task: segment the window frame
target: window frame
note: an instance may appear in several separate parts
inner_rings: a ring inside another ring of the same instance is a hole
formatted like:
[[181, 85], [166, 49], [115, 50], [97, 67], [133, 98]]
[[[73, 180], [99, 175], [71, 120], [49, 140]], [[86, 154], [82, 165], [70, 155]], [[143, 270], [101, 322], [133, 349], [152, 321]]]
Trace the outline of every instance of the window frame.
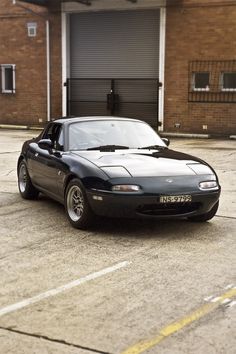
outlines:
[[223, 92], [236, 92], [236, 87], [234, 88], [225, 88], [224, 85], [224, 74], [235, 74], [236, 76], [236, 71], [223, 71], [222, 73], [221, 71], [220, 78], [220, 90]]
[[27, 23], [28, 38], [29, 37], [36, 37], [37, 35], [37, 23], [35, 22], [31, 22]]
[[[210, 77], [211, 75], [209, 71], [194, 71], [196, 72], [192, 72], [192, 81], [191, 83], [192, 91], [197, 92], [209, 92], [210, 90]], [[196, 83], [196, 78], [195, 80], [196, 74], [207, 74], [209, 75], [209, 79], [208, 83], [209, 83], [208, 87], [204, 88], [197, 88], [195, 87]]]
[[[1, 93], [6, 94], [15, 94], [16, 90], [16, 84], [15, 71], [16, 65], [14, 64], [1, 64]], [[12, 69], [12, 90], [6, 89], [6, 69]]]

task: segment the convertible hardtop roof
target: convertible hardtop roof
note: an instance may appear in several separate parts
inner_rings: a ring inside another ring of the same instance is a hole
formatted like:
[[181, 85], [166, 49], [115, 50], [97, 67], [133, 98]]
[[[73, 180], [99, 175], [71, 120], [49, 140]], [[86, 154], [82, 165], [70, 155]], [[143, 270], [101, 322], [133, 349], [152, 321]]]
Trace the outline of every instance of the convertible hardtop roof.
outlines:
[[110, 116], [89, 116], [85, 117], [65, 117], [54, 120], [55, 123], [68, 124], [77, 122], [94, 121], [112, 120], [127, 121], [140, 122], [144, 123], [143, 121], [135, 119], [129, 118], [118, 117]]

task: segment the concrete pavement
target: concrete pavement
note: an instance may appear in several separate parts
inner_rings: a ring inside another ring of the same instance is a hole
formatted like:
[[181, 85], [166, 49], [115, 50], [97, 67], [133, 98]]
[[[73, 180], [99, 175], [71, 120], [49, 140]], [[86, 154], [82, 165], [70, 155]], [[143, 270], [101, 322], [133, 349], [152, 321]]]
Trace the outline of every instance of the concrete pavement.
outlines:
[[1, 130], [0, 135], [0, 231], [1, 241], [0, 262], [1, 266], [0, 309], [65, 285], [125, 261], [126, 266], [7, 314], [0, 317], [1, 353], [89, 353], [121, 353], [133, 349], [136, 354], [140, 342], [148, 343], [145, 352], [156, 353], [225, 353], [234, 354], [236, 342], [234, 334], [236, 305], [234, 295], [226, 303], [221, 302], [212, 310], [171, 334], [155, 345], [150, 345], [163, 329], [183, 319], [189, 319], [192, 313], [236, 287], [235, 271], [236, 197], [236, 141], [213, 140], [173, 139], [170, 147], [201, 157], [206, 160], [217, 170], [222, 186], [222, 196], [219, 211], [213, 220], [204, 224], [192, 223], [184, 220], [170, 221], [102, 220], [89, 231], [74, 230], [68, 223], [62, 206], [42, 196], [38, 201], [25, 201], [19, 197], [16, 182], [16, 161], [23, 141], [36, 134], [31, 131], [9, 131]]

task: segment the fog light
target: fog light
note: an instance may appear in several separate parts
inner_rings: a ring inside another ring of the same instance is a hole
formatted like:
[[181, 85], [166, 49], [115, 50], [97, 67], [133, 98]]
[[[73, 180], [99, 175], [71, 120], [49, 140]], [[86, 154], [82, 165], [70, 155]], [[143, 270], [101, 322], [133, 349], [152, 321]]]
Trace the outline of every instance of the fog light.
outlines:
[[219, 187], [218, 186], [217, 181], [204, 181], [199, 183], [199, 188], [203, 190], [211, 189], [215, 189]]
[[115, 185], [112, 187], [112, 191], [119, 192], [137, 192], [141, 190], [140, 186], [136, 185]]

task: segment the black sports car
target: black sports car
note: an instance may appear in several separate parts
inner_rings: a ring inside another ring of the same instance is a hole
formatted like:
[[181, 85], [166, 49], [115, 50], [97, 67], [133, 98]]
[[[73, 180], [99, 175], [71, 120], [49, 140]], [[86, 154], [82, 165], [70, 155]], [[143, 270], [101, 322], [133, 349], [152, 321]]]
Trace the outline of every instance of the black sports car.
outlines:
[[18, 183], [21, 196], [26, 199], [34, 199], [41, 192], [64, 204], [69, 221], [75, 228], [87, 228], [94, 219], [94, 215], [128, 217], [186, 217], [191, 220], [198, 221], [206, 221], [212, 218], [216, 213], [218, 208], [220, 192], [220, 186], [216, 173], [207, 163], [193, 156], [171, 150], [167, 147], [169, 143], [168, 139], [161, 139], [157, 133], [147, 124], [141, 121], [127, 118], [105, 117], [86, 117], [82, 118], [62, 118], [49, 123], [42, 133], [37, 138], [24, 142], [18, 162]]

